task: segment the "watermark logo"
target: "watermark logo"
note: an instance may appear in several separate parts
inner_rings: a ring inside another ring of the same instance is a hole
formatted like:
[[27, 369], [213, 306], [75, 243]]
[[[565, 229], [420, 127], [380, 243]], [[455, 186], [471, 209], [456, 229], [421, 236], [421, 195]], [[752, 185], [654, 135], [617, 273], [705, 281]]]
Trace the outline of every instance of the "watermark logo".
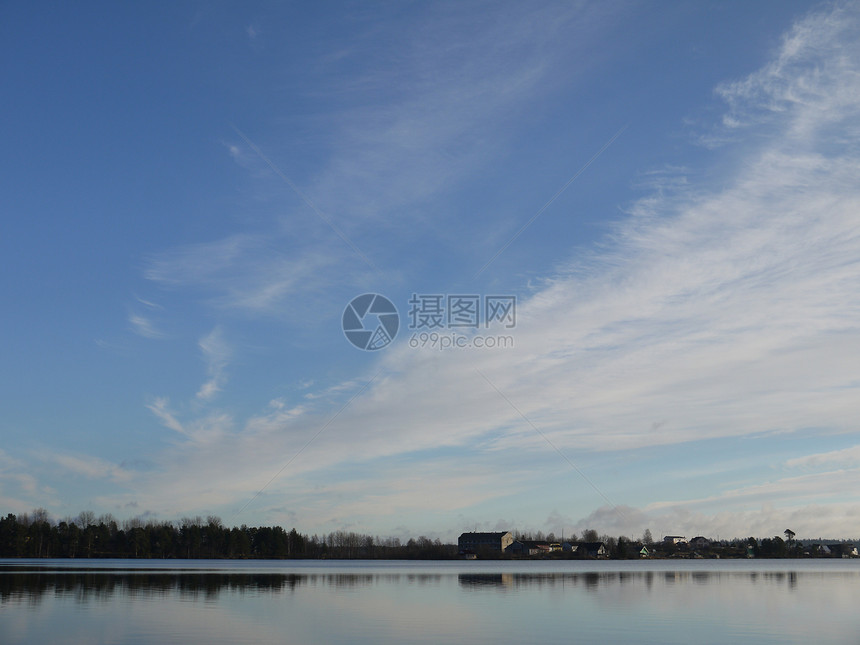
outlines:
[[[514, 348], [513, 336], [481, 335], [479, 331], [491, 328], [509, 330], [517, 326], [516, 295], [438, 294], [412, 294], [408, 302], [408, 328], [412, 333], [407, 345], [412, 348], [462, 349], [471, 348]], [[379, 294], [367, 293], [356, 297], [347, 305], [342, 317], [342, 329], [350, 343], [362, 350], [373, 351], [386, 347], [394, 340], [400, 325], [398, 310], [389, 299]]]
[[450, 349], [505, 349], [514, 347], [514, 338], [509, 335], [498, 335], [462, 334], [455, 332], [446, 333], [430, 332], [414, 332], [409, 339], [408, 346], [413, 349], [422, 348], [443, 350]]
[[427, 294], [413, 294], [409, 301], [409, 329], [415, 331], [429, 331], [440, 329], [472, 328], [477, 329], [481, 327], [488, 328], [492, 325], [498, 324], [507, 329], [516, 327], [516, 296], [505, 295]]
[[345, 308], [342, 319], [342, 328], [347, 340], [360, 350], [373, 351], [381, 349], [389, 345], [396, 337], [399, 327], [399, 314], [394, 304], [387, 298], [379, 294], [369, 293], [354, 297]]

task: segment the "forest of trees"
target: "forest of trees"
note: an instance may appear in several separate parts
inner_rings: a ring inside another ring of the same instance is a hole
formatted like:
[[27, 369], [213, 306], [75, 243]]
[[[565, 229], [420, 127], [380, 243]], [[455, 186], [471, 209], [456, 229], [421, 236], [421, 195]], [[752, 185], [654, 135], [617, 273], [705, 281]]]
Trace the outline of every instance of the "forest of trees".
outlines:
[[110, 514], [97, 517], [91, 512], [83, 512], [76, 517], [54, 522], [43, 508], [29, 514], [9, 515], [0, 520], [0, 557], [59, 558], [234, 558], [276, 559], [293, 558], [440, 559], [457, 557], [457, 548], [422, 536], [403, 543], [397, 538], [381, 539], [351, 532], [339, 531], [322, 536], [300, 534], [294, 529], [287, 531], [281, 527], [225, 527], [217, 516], [186, 518], [177, 523], [135, 518], [120, 523]]

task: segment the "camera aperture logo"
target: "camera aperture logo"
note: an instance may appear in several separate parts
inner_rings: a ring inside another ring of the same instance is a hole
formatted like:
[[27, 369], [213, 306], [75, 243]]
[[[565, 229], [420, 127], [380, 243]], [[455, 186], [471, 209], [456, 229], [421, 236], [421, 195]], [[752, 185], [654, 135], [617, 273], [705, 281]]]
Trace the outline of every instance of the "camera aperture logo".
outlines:
[[[514, 347], [514, 337], [510, 335], [490, 335], [478, 333], [480, 329], [498, 328], [510, 330], [517, 326], [516, 295], [447, 294], [413, 294], [408, 302], [406, 327], [412, 332], [407, 344], [410, 348], [451, 349], [505, 349]], [[391, 300], [377, 293], [365, 293], [352, 299], [343, 312], [342, 331], [351, 344], [364, 351], [375, 351], [388, 346], [394, 341], [400, 326], [399, 312]]]
[[399, 327], [399, 314], [394, 304], [387, 298], [379, 294], [371, 293], [366, 293], [353, 298], [345, 308], [342, 319], [342, 328], [347, 340], [356, 347], [365, 351], [373, 351], [381, 349], [389, 345], [396, 337]]

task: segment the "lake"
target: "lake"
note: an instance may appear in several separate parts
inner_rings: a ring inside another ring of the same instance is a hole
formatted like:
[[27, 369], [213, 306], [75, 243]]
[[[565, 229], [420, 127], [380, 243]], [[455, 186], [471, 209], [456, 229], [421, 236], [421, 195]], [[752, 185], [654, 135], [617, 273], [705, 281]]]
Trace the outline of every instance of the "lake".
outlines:
[[856, 610], [860, 585], [860, 560], [534, 561], [523, 562], [325, 561], [71, 560], [0, 560], [0, 644], [198, 644], [441, 643], [860, 643], [860, 613]]

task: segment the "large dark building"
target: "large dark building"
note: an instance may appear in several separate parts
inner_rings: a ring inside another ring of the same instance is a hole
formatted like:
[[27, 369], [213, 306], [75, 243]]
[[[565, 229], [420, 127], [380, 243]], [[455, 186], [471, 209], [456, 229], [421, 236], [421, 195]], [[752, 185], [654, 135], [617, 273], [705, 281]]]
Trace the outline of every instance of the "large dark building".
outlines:
[[460, 535], [458, 542], [459, 551], [467, 551], [490, 550], [502, 552], [514, 541], [511, 532], [468, 532]]

